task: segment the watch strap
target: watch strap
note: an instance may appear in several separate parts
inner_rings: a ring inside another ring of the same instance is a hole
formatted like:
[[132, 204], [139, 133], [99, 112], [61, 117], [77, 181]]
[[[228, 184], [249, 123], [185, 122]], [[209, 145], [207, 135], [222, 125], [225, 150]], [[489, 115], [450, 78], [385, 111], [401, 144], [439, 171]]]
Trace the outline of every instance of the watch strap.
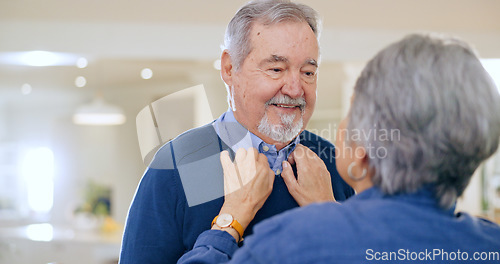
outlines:
[[[236, 230], [240, 237], [240, 241], [243, 240], [244, 229], [243, 228], [239, 222], [233, 217], [233, 220], [229, 226]], [[216, 221], [219, 216], [218, 214], [213, 220], [211, 225], [212, 227], [215, 223], [216, 225]], [[223, 228], [222, 226], [221, 228]]]

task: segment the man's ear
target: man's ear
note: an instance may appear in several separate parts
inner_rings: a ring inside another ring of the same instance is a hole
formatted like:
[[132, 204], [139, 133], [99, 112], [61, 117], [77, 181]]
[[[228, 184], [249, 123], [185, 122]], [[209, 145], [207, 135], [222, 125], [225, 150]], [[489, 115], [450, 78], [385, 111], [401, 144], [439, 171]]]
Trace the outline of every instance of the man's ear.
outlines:
[[233, 66], [230, 54], [229, 55], [228, 50], [224, 50], [221, 56], [221, 76], [224, 82], [230, 87], [232, 86], [232, 80], [234, 67]]

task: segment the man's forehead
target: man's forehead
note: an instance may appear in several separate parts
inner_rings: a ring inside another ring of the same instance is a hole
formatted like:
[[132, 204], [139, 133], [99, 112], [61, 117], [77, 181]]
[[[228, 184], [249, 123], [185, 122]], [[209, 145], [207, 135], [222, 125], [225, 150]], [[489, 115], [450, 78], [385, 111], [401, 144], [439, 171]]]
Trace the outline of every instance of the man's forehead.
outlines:
[[[250, 34], [249, 38], [250, 44], [250, 53], [253, 53], [258, 50], [262, 51], [262, 46], [256, 44], [256, 40], [262, 32], [262, 30], [270, 29], [274, 27], [278, 27], [287, 24], [293, 24], [298, 25], [302, 24], [308, 27], [311, 31], [311, 32], [315, 37], [319, 57], [319, 42], [314, 33], [307, 22], [303, 21], [285, 20], [287, 21], [283, 21], [271, 24], [266, 24], [259, 21], [254, 21], [251, 26]], [[281, 54], [276, 50], [270, 54], [259, 62], [259, 64], [273, 63], [280, 62], [286, 63], [290, 63], [291, 59], [287, 55]], [[303, 65], [311, 65], [315, 67], [319, 66], [318, 59], [315, 55], [300, 62]]]

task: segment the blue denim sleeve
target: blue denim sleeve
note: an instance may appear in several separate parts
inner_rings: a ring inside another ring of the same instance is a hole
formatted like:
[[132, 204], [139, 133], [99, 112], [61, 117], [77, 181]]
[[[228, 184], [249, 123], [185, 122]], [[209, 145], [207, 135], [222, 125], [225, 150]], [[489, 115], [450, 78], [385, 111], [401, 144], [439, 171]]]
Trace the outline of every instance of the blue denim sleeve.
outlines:
[[177, 263], [180, 264], [207, 263], [224, 263], [230, 261], [234, 253], [238, 248], [235, 239], [227, 232], [219, 230], [207, 230], [199, 236], [192, 250], [182, 256]]
[[257, 224], [257, 233], [251, 235], [246, 239], [243, 247], [239, 248], [234, 238], [229, 233], [219, 230], [209, 230], [202, 233], [198, 238], [193, 249], [182, 256], [177, 264], [202, 264], [225, 263], [230, 264], [235, 263], [239, 264], [274, 263], [278, 260], [282, 259], [277, 243], [284, 235], [281, 229], [281, 224], [277, 221], [265, 220], [266, 225]]

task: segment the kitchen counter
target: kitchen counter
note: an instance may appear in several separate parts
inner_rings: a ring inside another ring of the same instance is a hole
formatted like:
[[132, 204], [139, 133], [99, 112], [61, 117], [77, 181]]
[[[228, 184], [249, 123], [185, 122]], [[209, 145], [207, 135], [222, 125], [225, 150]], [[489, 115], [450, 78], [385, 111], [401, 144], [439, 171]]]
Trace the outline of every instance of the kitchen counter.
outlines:
[[88, 264], [106, 264], [117, 263], [120, 248], [122, 232], [121, 228], [112, 232], [105, 232], [95, 229], [77, 229], [69, 227], [62, 227], [54, 226], [46, 223], [12, 227], [0, 227], [0, 263], [33, 264], [41, 263]]

